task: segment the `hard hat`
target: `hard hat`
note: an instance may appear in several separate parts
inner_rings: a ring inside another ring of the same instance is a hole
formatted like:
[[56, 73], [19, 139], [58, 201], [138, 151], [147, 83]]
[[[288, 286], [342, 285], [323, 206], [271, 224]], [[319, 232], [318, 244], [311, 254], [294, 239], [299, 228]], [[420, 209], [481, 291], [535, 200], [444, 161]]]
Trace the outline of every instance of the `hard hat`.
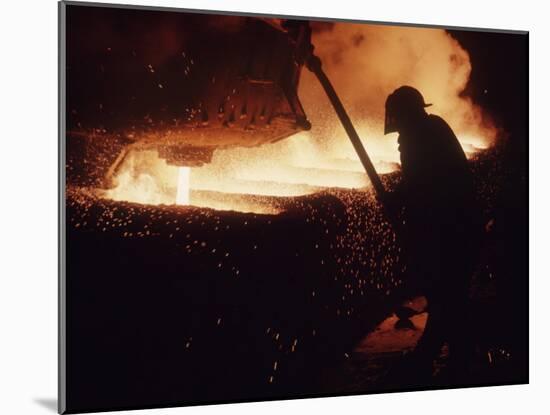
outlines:
[[422, 95], [418, 90], [410, 86], [401, 86], [388, 96], [385, 106], [385, 117], [384, 134], [386, 134], [397, 131], [397, 118], [422, 111], [426, 107], [433, 105], [431, 104], [426, 104]]

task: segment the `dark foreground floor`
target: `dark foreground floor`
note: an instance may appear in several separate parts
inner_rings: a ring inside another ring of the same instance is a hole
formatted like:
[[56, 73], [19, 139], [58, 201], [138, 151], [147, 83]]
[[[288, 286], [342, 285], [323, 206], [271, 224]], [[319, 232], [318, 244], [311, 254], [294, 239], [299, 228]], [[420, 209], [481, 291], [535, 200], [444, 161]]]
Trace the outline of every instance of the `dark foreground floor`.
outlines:
[[[69, 188], [67, 204], [67, 407], [72, 411], [131, 408], [397, 390], [468, 385], [527, 382], [527, 325], [525, 209], [521, 182], [513, 184], [496, 164], [497, 156], [491, 153], [473, 163], [488, 221], [493, 220], [478, 271], [472, 280], [472, 310], [456, 310], [470, 320], [477, 347], [468, 379], [450, 380], [445, 376], [445, 349], [436, 363], [433, 378], [423, 383], [411, 376], [405, 381], [386, 376], [390, 369], [399, 366], [405, 352], [412, 350], [427, 316], [418, 297], [412, 302], [418, 311], [407, 328], [396, 329], [393, 311], [409, 294], [399, 248], [391, 230], [369, 192], [332, 190], [306, 197], [262, 201], [278, 204], [282, 213], [270, 215], [215, 211], [190, 207], [150, 206], [103, 200], [83, 188]], [[392, 178], [386, 178], [386, 185], [391, 186]]]

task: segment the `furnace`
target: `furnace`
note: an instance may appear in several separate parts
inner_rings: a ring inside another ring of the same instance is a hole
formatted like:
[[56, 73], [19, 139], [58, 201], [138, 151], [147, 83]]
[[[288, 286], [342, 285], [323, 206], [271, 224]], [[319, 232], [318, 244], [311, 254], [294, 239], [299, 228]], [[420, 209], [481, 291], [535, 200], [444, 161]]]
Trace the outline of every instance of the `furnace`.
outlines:
[[[157, 57], [147, 42], [100, 48], [95, 43], [75, 50], [68, 57], [68, 138], [72, 148], [77, 143], [87, 147], [107, 147], [100, 153], [101, 187], [108, 188], [115, 186], [114, 178], [131, 152], [154, 151], [170, 166], [185, 167], [200, 166], [210, 162], [215, 149], [234, 147], [252, 147], [281, 140], [295, 133], [309, 129], [310, 125], [297, 94], [297, 88], [302, 67], [299, 56], [310, 43], [308, 23], [288, 24], [277, 19], [232, 18], [228, 27], [218, 15], [178, 26], [176, 18], [172, 23], [172, 41], [178, 45], [170, 55]], [[86, 22], [72, 21], [76, 35], [73, 39], [87, 37]], [[134, 25], [124, 33], [130, 38], [143, 39], [142, 25]], [[83, 171], [91, 167], [85, 163], [79, 167], [78, 175], [88, 175]], [[143, 25], [151, 24], [151, 31], [162, 30], [143, 17]]]

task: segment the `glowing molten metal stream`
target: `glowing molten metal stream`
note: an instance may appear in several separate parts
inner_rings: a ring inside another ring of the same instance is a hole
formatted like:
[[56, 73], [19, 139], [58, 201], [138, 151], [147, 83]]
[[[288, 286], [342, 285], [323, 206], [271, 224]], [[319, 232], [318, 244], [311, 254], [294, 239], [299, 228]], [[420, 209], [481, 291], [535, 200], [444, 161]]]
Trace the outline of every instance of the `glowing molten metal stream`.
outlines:
[[191, 168], [183, 166], [178, 168], [178, 180], [176, 200], [176, 205], [189, 205], [190, 201], [190, 176]]

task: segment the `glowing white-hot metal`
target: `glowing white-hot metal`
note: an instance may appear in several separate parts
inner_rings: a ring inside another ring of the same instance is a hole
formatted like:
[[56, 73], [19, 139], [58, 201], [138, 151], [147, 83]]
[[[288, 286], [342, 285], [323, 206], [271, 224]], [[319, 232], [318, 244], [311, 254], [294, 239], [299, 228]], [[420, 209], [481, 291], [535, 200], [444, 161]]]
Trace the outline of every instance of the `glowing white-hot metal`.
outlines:
[[178, 170], [178, 182], [176, 200], [176, 205], [189, 205], [190, 201], [190, 175], [191, 171], [190, 167], [181, 166]]

